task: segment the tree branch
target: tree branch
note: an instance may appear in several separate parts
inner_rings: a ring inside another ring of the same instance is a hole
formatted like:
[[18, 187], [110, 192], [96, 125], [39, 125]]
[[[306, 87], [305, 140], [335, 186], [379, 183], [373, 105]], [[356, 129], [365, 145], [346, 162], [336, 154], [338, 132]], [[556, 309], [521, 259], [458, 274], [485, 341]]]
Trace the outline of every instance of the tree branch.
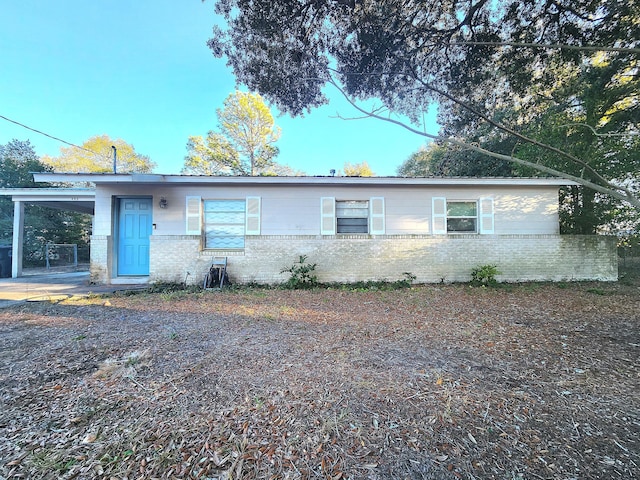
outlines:
[[505, 42], [461, 41], [453, 42], [442, 42], [424, 45], [427, 46], [463, 46], [467, 45], [488, 46], [506, 46], [541, 49], [549, 49], [572, 50], [592, 52], [611, 52], [635, 54], [640, 55], [640, 48], [624, 47], [585, 46], [570, 45], [564, 44], [546, 44], [519, 42]]
[[[431, 91], [451, 101], [502, 131], [514, 136], [523, 141], [549, 151], [565, 158], [581, 166], [585, 171], [589, 171], [595, 180], [599, 181], [610, 188], [618, 189], [621, 188], [612, 184], [592, 167], [586, 162], [562, 150], [524, 135], [498, 122], [471, 106], [448, 93], [440, 89], [421, 79], [417, 73], [410, 67], [411, 73], [411, 77], [426, 89]], [[344, 73], [334, 69], [330, 70], [343, 75], [378, 75], [381, 73], [367, 74], [362, 74]], [[392, 75], [404, 75], [401, 73], [393, 72]], [[375, 112], [366, 112], [369, 116]]]
[[557, 177], [566, 179], [621, 200], [629, 203], [640, 210], [640, 198], [636, 197], [630, 190], [624, 187], [611, 184], [609, 181], [606, 187], [589, 181], [548, 167], [544, 165], [534, 163], [509, 155], [500, 154], [459, 140], [452, 137], [446, 137], [439, 135], [431, 134], [417, 129], [398, 120], [388, 117], [384, 117], [368, 111], [358, 105], [338, 84], [332, 77], [328, 82], [338, 90], [353, 107], [368, 117], [386, 121], [404, 128], [411, 132], [424, 137], [458, 146], [462, 148], [478, 152], [497, 159], [504, 160], [522, 165]]
[[487, 122], [500, 130], [514, 136], [523, 141], [564, 157], [581, 166], [592, 174], [594, 178], [609, 186], [609, 182], [586, 162], [568, 153], [553, 146], [536, 140], [520, 133], [498, 122], [464, 102], [460, 100], [448, 93], [423, 81], [415, 76], [413, 77], [424, 86], [424, 87], [442, 96], [453, 102]]
[[558, 125], [557, 128], [566, 128], [570, 127], [579, 126], [584, 127], [590, 130], [597, 137], [624, 137], [629, 136], [640, 135], [640, 132], [615, 133], [598, 133], [595, 128], [590, 125], [583, 123], [572, 123], [570, 124]]

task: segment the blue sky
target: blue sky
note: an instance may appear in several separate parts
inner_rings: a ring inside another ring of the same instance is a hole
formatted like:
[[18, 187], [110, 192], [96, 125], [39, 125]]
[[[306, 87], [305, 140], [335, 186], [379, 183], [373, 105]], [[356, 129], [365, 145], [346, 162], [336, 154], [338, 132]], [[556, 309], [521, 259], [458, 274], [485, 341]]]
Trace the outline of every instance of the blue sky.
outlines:
[[[213, 24], [219, 20], [213, 12], [213, 1], [187, 0], [108, 0], [98, 1], [76, 0], [1, 0], [2, 24], [0, 31], [0, 114], [11, 119], [78, 145], [94, 135], [106, 134], [113, 138], [121, 138], [157, 163], [156, 173], [178, 174], [183, 164], [187, 139], [191, 135], [204, 135], [216, 126], [215, 111], [235, 88], [235, 79], [223, 60], [214, 58], [206, 46]], [[358, 163], [366, 160], [377, 175], [395, 175], [398, 166], [424, 143], [424, 139], [399, 127], [372, 119], [347, 121], [331, 117], [338, 113], [344, 117], [359, 116], [336, 92], [331, 97], [331, 103], [301, 118], [282, 116], [272, 107], [277, 124], [282, 130], [278, 162], [311, 175], [327, 175], [331, 169], [341, 170], [345, 162]], [[57, 155], [63, 144], [0, 119], [0, 145], [14, 138], [31, 141], [39, 155]], [[438, 133], [434, 114], [427, 119], [427, 132]]]

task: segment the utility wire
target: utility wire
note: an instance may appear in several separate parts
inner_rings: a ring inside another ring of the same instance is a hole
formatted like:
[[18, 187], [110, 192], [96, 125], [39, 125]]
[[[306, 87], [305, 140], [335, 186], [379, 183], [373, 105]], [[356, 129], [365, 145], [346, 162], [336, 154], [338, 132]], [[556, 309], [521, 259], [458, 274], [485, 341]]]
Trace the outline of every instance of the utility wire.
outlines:
[[8, 118], [0, 114], [0, 118], [42, 135], [55, 140], [71, 146], [85, 151], [91, 153], [100, 157], [108, 158], [107, 156], [69, 142], [41, 131], [28, 126], [14, 120]]

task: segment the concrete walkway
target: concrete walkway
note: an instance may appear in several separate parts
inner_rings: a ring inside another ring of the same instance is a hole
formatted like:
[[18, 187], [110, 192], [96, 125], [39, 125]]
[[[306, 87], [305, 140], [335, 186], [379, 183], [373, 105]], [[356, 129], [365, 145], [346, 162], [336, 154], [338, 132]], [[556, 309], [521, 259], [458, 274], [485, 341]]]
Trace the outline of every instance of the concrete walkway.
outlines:
[[148, 286], [139, 284], [131, 285], [122, 284], [114, 285], [89, 285], [89, 272], [73, 272], [69, 273], [59, 273], [28, 275], [17, 278], [0, 278], [0, 308], [22, 302], [43, 300], [48, 301], [67, 298], [74, 296], [87, 296], [91, 294], [104, 294], [122, 290], [129, 290], [145, 288]]

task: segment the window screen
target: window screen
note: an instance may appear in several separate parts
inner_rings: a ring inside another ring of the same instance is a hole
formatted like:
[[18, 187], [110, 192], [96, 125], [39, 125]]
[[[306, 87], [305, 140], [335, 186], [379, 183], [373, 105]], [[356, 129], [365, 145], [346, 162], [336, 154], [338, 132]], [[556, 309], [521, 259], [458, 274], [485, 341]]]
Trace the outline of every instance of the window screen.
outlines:
[[447, 201], [446, 205], [447, 209], [447, 232], [459, 232], [468, 233], [477, 231], [477, 203], [468, 201]]
[[368, 223], [369, 215], [369, 201], [336, 201], [337, 233], [368, 233], [369, 229]]
[[245, 200], [205, 200], [204, 208], [205, 248], [210, 249], [240, 249], [244, 248], [245, 223]]

